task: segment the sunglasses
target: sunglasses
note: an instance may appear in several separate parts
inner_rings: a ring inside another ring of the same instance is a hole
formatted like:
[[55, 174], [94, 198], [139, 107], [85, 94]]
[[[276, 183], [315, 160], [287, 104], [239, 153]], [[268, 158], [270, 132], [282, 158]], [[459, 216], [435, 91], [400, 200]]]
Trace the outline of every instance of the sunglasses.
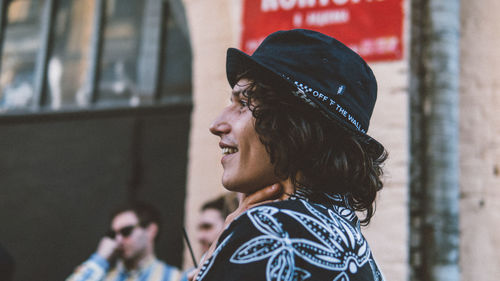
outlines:
[[116, 231], [112, 230], [109, 230], [107, 234], [107, 236], [113, 239], [119, 234], [124, 238], [126, 238], [130, 236], [133, 231], [138, 225], [129, 225], [131, 226], [126, 226]]

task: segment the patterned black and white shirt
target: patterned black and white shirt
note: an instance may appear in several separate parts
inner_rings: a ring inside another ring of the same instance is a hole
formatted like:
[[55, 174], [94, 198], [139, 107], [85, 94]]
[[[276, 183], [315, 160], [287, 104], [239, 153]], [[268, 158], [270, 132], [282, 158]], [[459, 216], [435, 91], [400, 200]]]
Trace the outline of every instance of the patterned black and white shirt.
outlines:
[[321, 204], [313, 203], [303, 199], [289, 200], [262, 205], [248, 210], [231, 223], [221, 236], [212, 257], [205, 262], [194, 281], [228, 281], [232, 280], [247, 281], [300, 281], [304, 280], [319, 281], [356, 281], [360, 280], [383, 281], [384, 279], [375, 262], [367, 242], [361, 233], [359, 221], [354, 211], [345, 205], [342, 196], [329, 196], [329, 200]]

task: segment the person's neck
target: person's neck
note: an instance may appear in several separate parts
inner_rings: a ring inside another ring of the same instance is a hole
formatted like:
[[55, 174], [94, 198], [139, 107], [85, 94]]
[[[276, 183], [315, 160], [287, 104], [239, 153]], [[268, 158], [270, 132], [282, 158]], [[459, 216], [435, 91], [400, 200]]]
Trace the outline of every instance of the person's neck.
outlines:
[[295, 193], [296, 188], [293, 184], [290, 178], [287, 179], [280, 182], [280, 185], [281, 183], [283, 193], [279, 199], [284, 200], [290, 198], [290, 195]]
[[145, 253], [135, 258], [127, 260], [123, 260], [123, 264], [127, 270], [128, 271], [136, 270], [141, 268], [145, 266], [148, 263], [155, 258], [155, 256], [153, 252], [148, 251]]

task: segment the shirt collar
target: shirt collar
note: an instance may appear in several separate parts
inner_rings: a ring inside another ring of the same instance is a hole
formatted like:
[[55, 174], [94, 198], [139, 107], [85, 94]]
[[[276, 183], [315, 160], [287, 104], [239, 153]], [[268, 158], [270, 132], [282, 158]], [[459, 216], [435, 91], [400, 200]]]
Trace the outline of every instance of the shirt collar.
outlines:
[[139, 276], [150, 268], [155, 262], [156, 264], [157, 258], [153, 255], [152, 255], [139, 262], [137, 269], [127, 270], [122, 260], [120, 260], [117, 266], [119, 266], [117, 268], [120, 274], [123, 274], [131, 276]]

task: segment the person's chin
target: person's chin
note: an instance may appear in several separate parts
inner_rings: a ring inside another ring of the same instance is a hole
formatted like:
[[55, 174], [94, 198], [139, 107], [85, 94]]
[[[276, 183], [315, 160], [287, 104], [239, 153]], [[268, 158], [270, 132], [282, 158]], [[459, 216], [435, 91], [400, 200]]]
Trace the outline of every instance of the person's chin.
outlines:
[[122, 251], [120, 255], [120, 257], [124, 260], [128, 260], [132, 258], [132, 254], [126, 251]]
[[230, 191], [238, 191], [238, 185], [237, 183], [231, 175], [226, 171], [225, 170], [222, 176], [222, 184], [224, 187], [225, 188]]
[[248, 186], [240, 184], [229, 182], [224, 182], [223, 180], [223, 186], [228, 190], [233, 192], [237, 192], [241, 193], [250, 194], [260, 189], [262, 188], [260, 188], [252, 186]]
[[224, 187], [226, 189], [230, 191], [237, 192], [243, 192], [239, 189], [241, 189], [241, 187], [238, 183], [237, 181], [236, 181], [231, 177], [225, 174], [224, 174], [222, 178], [222, 184]]

